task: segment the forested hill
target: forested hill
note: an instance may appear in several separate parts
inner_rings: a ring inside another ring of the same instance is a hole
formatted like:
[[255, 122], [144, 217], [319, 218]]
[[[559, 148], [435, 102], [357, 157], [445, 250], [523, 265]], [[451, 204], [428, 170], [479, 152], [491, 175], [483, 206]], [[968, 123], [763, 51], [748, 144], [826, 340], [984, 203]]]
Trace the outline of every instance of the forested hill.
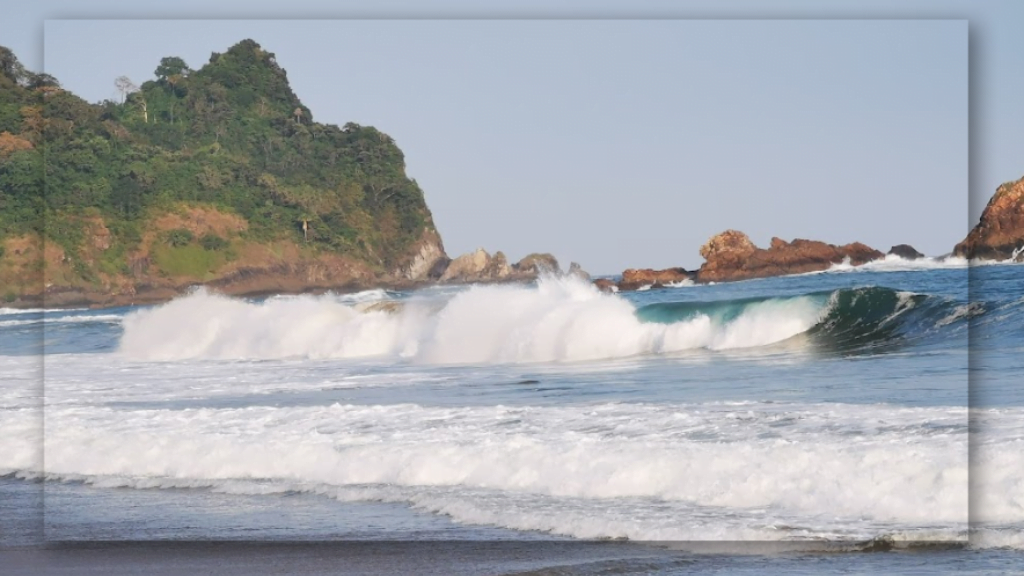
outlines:
[[436, 262], [447, 259], [418, 183], [406, 176], [403, 154], [390, 137], [374, 128], [350, 123], [342, 127], [320, 123], [290, 88], [285, 70], [253, 40], [243, 40], [194, 71], [179, 57], [162, 58], [152, 78], [136, 86], [129, 78], [112, 79], [121, 97], [94, 105], [59, 87], [57, 79], [25, 70], [10, 49], [0, 49], [0, 299], [25, 304], [44, 296], [50, 304], [156, 299], [202, 282], [234, 293], [306, 289], [425, 279]]

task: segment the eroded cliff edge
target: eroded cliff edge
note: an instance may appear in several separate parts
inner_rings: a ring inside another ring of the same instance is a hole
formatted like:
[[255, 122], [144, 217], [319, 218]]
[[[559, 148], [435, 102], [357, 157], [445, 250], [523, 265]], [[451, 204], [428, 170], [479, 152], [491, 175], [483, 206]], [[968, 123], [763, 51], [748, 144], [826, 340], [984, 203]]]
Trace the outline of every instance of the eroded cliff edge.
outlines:
[[1019, 262], [1024, 261], [1024, 177], [1019, 180], [1006, 183], [999, 187], [986, 206], [977, 225], [971, 230], [965, 239], [954, 247], [953, 254], [960, 257], [983, 260], [1008, 260], [1013, 259]]

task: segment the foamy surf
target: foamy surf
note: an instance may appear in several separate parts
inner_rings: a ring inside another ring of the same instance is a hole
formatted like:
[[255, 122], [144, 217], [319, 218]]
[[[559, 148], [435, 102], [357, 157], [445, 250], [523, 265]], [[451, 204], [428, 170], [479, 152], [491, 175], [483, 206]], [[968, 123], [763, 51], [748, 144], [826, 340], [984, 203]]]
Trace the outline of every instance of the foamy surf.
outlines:
[[[861, 539], [901, 530], [936, 529], [954, 541], [966, 528], [968, 492], [966, 409], [741, 402], [667, 405], [605, 404], [556, 407], [523, 406], [431, 407], [409, 404], [376, 406], [256, 407], [235, 409], [125, 410], [98, 407], [54, 406], [45, 412], [45, 470], [38, 458], [39, 425], [30, 410], [13, 411], [0, 424], [0, 433], [7, 440], [0, 449], [0, 472], [84, 482], [100, 487], [197, 488], [248, 494], [308, 492], [345, 500], [402, 502], [471, 525], [490, 525], [586, 538], [627, 538], [636, 540]], [[1005, 510], [1017, 495], [994, 490], [984, 506]], [[994, 445], [998, 457], [1021, 463], [1020, 453]], [[1016, 417], [1002, 412], [993, 418]]]
[[966, 258], [950, 255], [935, 257], [925, 257], [914, 259], [906, 259], [894, 254], [889, 254], [882, 258], [855, 266], [851, 264], [849, 257], [840, 263], [833, 264], [828, 270], [806, 273], [808, 275], [827, 273], [869, 272], [902, 272], [944, 269], [964, 269], [975, 266], [989, 266], [1012, 265], [1020, 263], [1016, 260], [1016, 255], [1006, 260], [970, 260]]
[[58, 324], [79, 323], [105, 323], [116, 324], [120, 323], [123, 317], [117, 314], [97, 314], [95, 315], [71, 315], [56, 317], [50, 317], [40, 316], [30, 319], [0, 320], [0, 327], [9, 326], [21, 326], [39, 324], [54, 325]]
[[347, 305], [330, 296], [304, 296], [253, 303], [199, 291], [156, 308], [135, 312], [125, 317], [120, 353], [132, 358], [162, 360], [193, 358], [349, 358], [391, 356], [426, 363], [503, 363], [592, 360], [667, 353], [699, 348], [718, 350], [763, 346], [784, 340], [811, 328], [826, 310], [827, 302], [810, 299], [765, 303], [751, 307], [746, 314], [721, 324], [701, 315], [667, 325], [640, 321], [634, 306], [621, 297], [602, 293], [590, 284], [576, 279], [542, 279], [537, 286], [473, 286], [440, 303], [409, 301], [395, 310]]

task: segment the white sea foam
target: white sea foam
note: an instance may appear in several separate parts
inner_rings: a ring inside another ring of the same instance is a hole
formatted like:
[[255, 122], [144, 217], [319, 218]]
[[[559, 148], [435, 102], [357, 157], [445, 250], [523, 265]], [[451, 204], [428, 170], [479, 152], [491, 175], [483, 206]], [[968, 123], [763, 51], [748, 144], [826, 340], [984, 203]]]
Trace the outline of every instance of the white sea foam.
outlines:
[[43, 314], [54, 314], [90, 310], [87, 308], [54, 308], [50, 309], [40, 308], [18, 308], [0, 307], [0, 316], [6, 315]]
[[23, 308], [25, 309], [18, 308], [0, 307], [0, 315], [24, 314], [35, 313], [41, 313], [47, 310], [40, 308]]
[[123, 317], [116, 314], [94, 314], [92, 315], [70, 315], [58, 317], [40, 317], [29, 319], [5, 320], [0, 320], [0, 327], [9, 326], [17, 326], [37, 324], [44, 325], [62, 324], [73, 323], [120, 323]]
[[329, 296], [307, 296], [253, 303], [199, 291], [155, 308], [134, 312], [126, 317], [120, 351], [129, 358], [164, 360], [191, 358], [351, 358], [387, 355], [430, 363], [497, 363], [588, 360], [673, 352], [696, 348], [723, 349], [757, 347], [785, 340], [812, 327], [825, 310], [822, 303], [809, 297], [759, 303], [731, 322], [718, 325], [705, 315], [672, 324], [643, 323], [636, 318], [634, 306], [621, 297], [602, 293], [590, 284], [571, 278], [541, 280], [537, 286], [475, 286], [451, 296], [438, 313], [436, 304], [410, 301], [395, 313], [376, 311], [364, 313]]
[[372, 289], [369, 290], [345, 294], [336, 294], [332, 297], [341, 302], [370, 302], [391, 299], [391, 294], [382, 289]]
[[1006, 260], [969, 260], [965, 258], [949, 255], [938, 257], [926, 257], [915, 259], [906, 259], [894, 254], [890, 254], [882, 258], [857, 266], [851, 264], [849, 258], [838, 264], [833, 264], [828, 270], [806, 273], [810, 274], [858, 272], [899, 272], [944, 269], [964, 269], [974, 266], [992, 266], [1017, 264], [1014, 258]]
[[915, 259], [905, 259], [897, 255], [890, 254], [881, 259], [868, 262], [858, 266], [853, 266], [847, 257], [842, 263], [834, 264], [828, 269], [822, 272], [813, 272], [809, 274], [847, 272], [896, 272], [941, 269], [954, 269], [967, 268], [969, 264], [975, 264], [967, 259], [953, 256], [935, 257], [926, 257]]
[[[957, 408], [906, 408], [828, 404], [794, 405], [747, 402], [661, 405], [609, 404], [550, 407], [425, 407], [411, 404], [378, 406], [256, 407], [233, 409], [133, 410], [80, 406], [53, 406], [45, 414], [45, 472], [38, 458], [40, 425], [29, 409], [9, 411], [0, 423], [0, 469], [67, 479], [81, 479], [101, 486], [156, 487], [201, 487], [255, 494], [302, 489], [343, 499], [404, 501], [468, 524], [494, 524], [516, 529], [547, 531], [581, 537], [628, 537], [634, 539], [755, 539], [870, 536], [886, 531], [936, 525], [954, 535], [966, 529], [968, 480], [966, 410]], [[1013, 509], [1014, 492], [994, 491], [984, 506]], [[1006, 464], [1021, 463], [1021, 452], [992, 445]], [[1012, 513], [991, 520], [1013, 520]]]
[[[38, 363], [27, 357], [0, 358], [6, 376], [0, 419], [0, 472], [136, 488], [199, 488], [242, 494], [277, 494], [299, 490], [347, 501], [372, 500], [402, 503], [469, 525], [492, 525], [584, 537], [626, 537], [634, 539], [826, 539], [850, 541], [886, 535], [908, 539], [961, 541], [966, 531], [967, 485], [974, 491], [970, 513], [984, 525], [971, 534], [972, 547], [1020, 548], [1024, 527], [1024, 409], [974, 410], [977, 429], [970, 451], [974, 470], [967, 478], [967, 409], [956, 407], [910, 408], [882, 405], [738, 402], [633, 404], [607, 402], [582, 405], [434, 407], [412, 404], [156, 409], [194, 398], [238, 398], [264, 390], [315, 390], [327, 385], [388, 385], [389, 381], [412, 379], [435, 385], [448, 375], [463, 381], [467, 370], [413, 366], [376, 373], [361, 362], [190, 362], [174, 365], [135, 362], [104, 354], [64, 355], [48, 360], [45, 429], [39, 414]], [[40, 449], [45, 430], [46, 468]]]

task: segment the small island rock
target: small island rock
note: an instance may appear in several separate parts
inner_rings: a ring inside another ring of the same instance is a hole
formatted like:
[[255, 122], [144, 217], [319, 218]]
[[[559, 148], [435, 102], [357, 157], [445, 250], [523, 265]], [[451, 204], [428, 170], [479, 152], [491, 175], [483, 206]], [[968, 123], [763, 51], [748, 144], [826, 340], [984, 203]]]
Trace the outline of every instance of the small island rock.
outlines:
[[888, 255], [894, 255], [907, 260], [914, 260], [924, 258], [924, 254], [918, 251], [913, 247], [907, 244], [900, 244], [891, 247], [887, 254]]
[[773, 238], [769, 249], [757, 248], [745, 233], [734, 230], [728, 230], [711, 238], [700, 248], [700, 253], [706, 260], [697, 273], [697, 280], [701, 282], [723, 282], [820, 271], [847, 260], [855, 266], [884, 257], [881, 252], [858, 242], [837, 246], [818, 241], [799, 239], [787, 242], [779, 238]]

